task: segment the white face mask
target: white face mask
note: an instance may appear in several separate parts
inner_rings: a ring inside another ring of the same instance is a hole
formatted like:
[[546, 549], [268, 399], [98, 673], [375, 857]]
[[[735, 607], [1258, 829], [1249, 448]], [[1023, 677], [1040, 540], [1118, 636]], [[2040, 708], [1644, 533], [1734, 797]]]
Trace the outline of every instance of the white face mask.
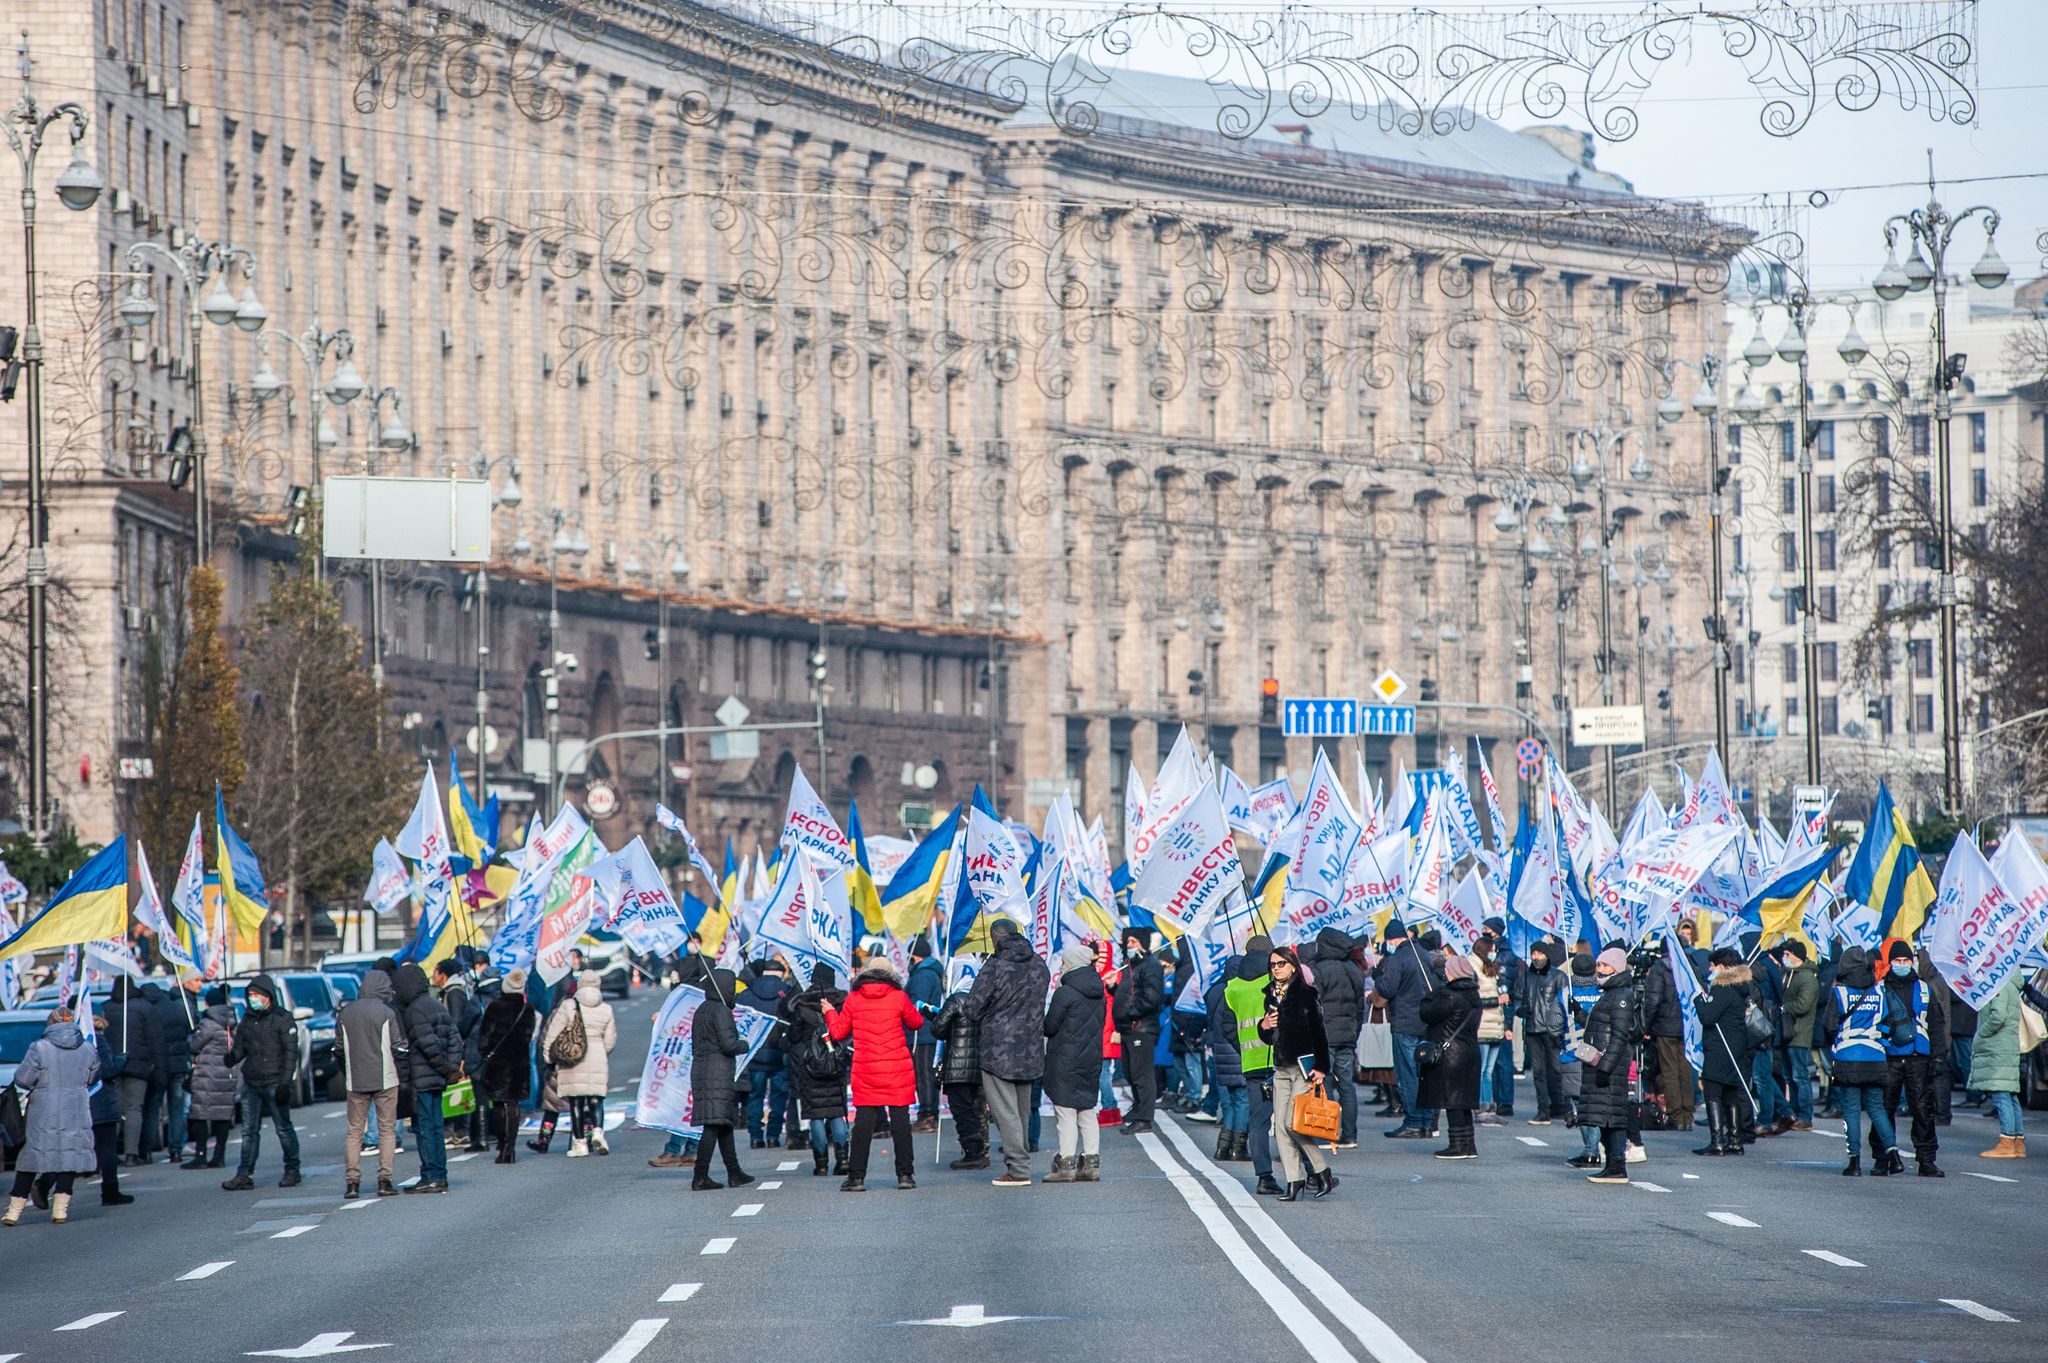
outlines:
[[1910, 962], [1899, 961], [1893, 963], [1890, 967], [1890, 974], [1895, 977], [1902, 978], [1912, 973], [1913, 968]]

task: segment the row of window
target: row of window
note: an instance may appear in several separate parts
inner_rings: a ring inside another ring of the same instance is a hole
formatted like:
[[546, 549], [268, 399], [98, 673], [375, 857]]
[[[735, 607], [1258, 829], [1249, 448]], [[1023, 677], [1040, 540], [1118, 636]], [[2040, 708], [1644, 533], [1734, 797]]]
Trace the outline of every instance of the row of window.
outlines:
[[[1785, 421], [1758, 427], [1731, 426], [1727, 431], [1728, 461], [1734, 464], [1742, 463], [1746, 430], [1756, 430], [1760, 439], [1774, 440], [1781, 462], [1794, 462], [1797, 456], [1796, 422]], [[1925, 415], [1910, 415], [1906, 419], [1911, 452], [1919, 456], [1929, 455], [1932, 445], [1931, 417]], [[1971, 453], [1984, 454], [1988, 449], [1988, 418], [1986, 412], [1963, 413]], [[1823, 420], [1815, 423], [1815, 458], [1819, 461], [1834, 460], [1837, 451], [1836, 420]], [[1879, 456], [1889, 456], [1891, 452], [1891, 422], [1887, 416], [1867, 418], [1873, 447]], [[1761, 434], [1767, 430], [1775, 433], [1769, 438]]]

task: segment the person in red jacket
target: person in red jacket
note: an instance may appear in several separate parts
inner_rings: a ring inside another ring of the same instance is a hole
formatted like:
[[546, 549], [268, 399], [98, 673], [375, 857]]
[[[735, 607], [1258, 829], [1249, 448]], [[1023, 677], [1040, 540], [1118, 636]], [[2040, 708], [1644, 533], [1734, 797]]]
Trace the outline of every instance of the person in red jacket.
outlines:
[[866, 961], [856, 974], [852, 990], [838, 1009], [826, 1002], [823, 1009], [829, 1035], [835, 1040], [853, 1039], [851, 1092], [856, 1111], [848, 1173], [841, 1191], [865, 1192], [864, 1178], [876, 1125], [885, 1119], [889, 1122], [899, 1190], [914, 1189], [914, 1150], [908, 1109], [916, 1094], [916, 1075], [907, 1034], [923, 1026], [923, 1016], [902, 987], [902, 975], [891, 961], [879, 955]]
[[[1122, 1048], [1113, 1018], [1106, 1009], [1103, 1024], [1103, 1054], [1098, 1113], [1098, 1125], [1105, 1127], [1119, 1126], [1123, 1120], [1113, 1083], [1117, 1066], [1122, 1057]], [[1121, 976], [1121, 971], [1115, 967], [1111, 944], [1107, 940], [1091, 942], [1095, 970], [1102, 979], [1106, 994], [1113, 992]]]

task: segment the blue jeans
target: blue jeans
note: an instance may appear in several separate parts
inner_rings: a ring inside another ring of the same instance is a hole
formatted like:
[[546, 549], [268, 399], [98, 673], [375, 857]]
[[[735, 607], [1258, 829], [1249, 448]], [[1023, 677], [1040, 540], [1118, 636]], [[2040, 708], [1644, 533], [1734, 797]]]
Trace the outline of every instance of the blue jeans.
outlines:
[[420, 1167], [420, 1182], [447, 1182], [447, 1151], [445, 1135], [445, 1120], [441, 1108], [442, 1091], [435, 1090], [416, 1092], [414, 1122]]
[[1396, 1081], [1405, 1113], [1401, 1126], [1428, 1129], [1435, 1124], [1435, 1111], [1418, 1108], [1416, 1104], [1419, 1079], [1419, 1070], [1416, 1054], [1425, 1037], [1395, 1032], [1393, 1036]]
[[240, 1115], [243, 1127], [243, 1138], [239, 1162], [239, 1174], [246, 1176], [253, 1173], [260, 1153], [262, 1124], [264, 1117], [270, 1118], [276, 1127], [286, 1172], [295, 1172], [301, 1167], [299, 1141], [291, 1120], [289, 1105], [278, 1105], [275, 1099], [276, 1085], [257, 1088], [244, 1083], [239, 1094]]
[[1813, 1094], [1811, 1074], [1811, 1049], [1793, 1047], [1786, 1050], [1791, 1092], [1789, 1111], [1795, 1122], [1811, 1124], [1813, 1117]]
[[810, 1146], [815, 1158], [825, 1156], [834, 1148], [847, 1145], [849, 1141], [849, 1129], [847, 1121], [843, 1116], [829, 1119], [811, 1119], [808, 1124]]
[[2023, 1120], [2017, 1092], [1993, 1092], [1988, 1095], [1995, 1109], [2000, 1133], [2004, 1137], [2018, 1137], [2024, 1134]]
[[1789, 1115], [1789, 1110], [1775, 1076], [1775, 1050], [1767, 1047], [1754, 1051], [1750, 1075], [1753, 1101], [1756, 1109], [1756, 1121], [1759, 1127], [1770, 1125], [1778, 1115]]
[[1117, 1061], [1106, 1057], [1102, 1062], [1100, 1077], [1099, 1107], [1113, 1110], [1119, 1108], [1113, 1085]]
[[1970, 1088], [1969, 1083], [1974, 1037], [1952, 1037], [1948, 1060], [1950, 1073], [1954, 1082], [1964, 1090], [1965, 1102], [1981, 1102], [1983, 1095]]
[[1861, 1117], [1867, 1113], [1878, 1143], [1888, 1151], [1896, 1145], [1896, 1134], [1892, 1119], [1884, 1101], [1884, 1085], [1851, 1085], [1838, 1083], [1834, 1090], [1845, 1121], [1848, 1157], [1857, 1158], [1860, 1152]]
[[1332, 1097], [1340, 1105], [1340, 1132], [1338, 1138], [1339, 1144], [1353, 1144], [1357, 1139], [1358, 1101], [1356, 1083], [1356, 1047], [1331, 1045], [1330, 1051], [1332, 1069], [1328, 1078]]
[[[1479, 1101], [1482, 1106], [1493, 1104], [1498, 1061], [1506, 1047], [1505, 1041], [1479, 1041], [1480, 1061], [1480, 1086]], [[1513, 1092], [1510, 1085], [1508, 1092]]]
[[1262, 1089], [1261, 1084], [1270, 1082], [1270, 1071], [1257, 1079], [1247, 1075], [1247, 1116], [1249, 1139], [1249, 1148], [1256, 1176], [1270, 1178], [1273, 1171], [1272, 1123], [1273, 1101]]
[[177, 1075], [172, 1077], [166, 1093], [167, 1115], [166, 1145], [174, 1155], [181, 1151], [187, 1139], [190, 1094], [184, 1083], [188, 1075]]
[[[763, 1069], [758, 1062], [749, 1066], [749, 1074], [753, 1082], [746, 1102], [746, 1122], [750, 1139], [773, 1145], [780, 1140], [789, 1087], [788, 1071], [785, 1064]], [[764, 1123], [764, 1101], [767, 1106]]]
[[1234, 1132], [1244, 1132], [1249, 1129], [1250, 1107], [1247, 1086], [1240, 1084], [1234, 1087], [1220, 1084], [1213, 1089], [1218, 1101], [1219, 1126], [1224, 1130]]
[[664, 1146], [663, 1153], [673, 1158], [694, 1153], [697, 1145], [697, 1138], [670, 1133]]
[[1498, 1044], [1491, 1065], [1490, 1101], [1494, 1104], [1496, 1113], [1503, 1116], [1512, 1115], [1515, 1088], [1514, 1044], [1511, 1033]]

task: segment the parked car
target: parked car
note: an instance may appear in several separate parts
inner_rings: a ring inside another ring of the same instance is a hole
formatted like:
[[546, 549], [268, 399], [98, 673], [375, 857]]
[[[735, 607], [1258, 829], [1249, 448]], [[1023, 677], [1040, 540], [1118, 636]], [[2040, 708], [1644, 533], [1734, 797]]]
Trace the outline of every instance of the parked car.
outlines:
[[386, 952], [335, 952], [324, 955], [319, 966], [320, 972], [327, 975], [352, 977], [359, 982], [378, 959], [392, 953]]
[[[327, 977], [319, 971], [266, 971], [287, 997], [278, 1001], [290, 1009], [299, 1026], [300, 1048], [300, 1070], [297, 1101], [301, 1106], [332, 1096], [329, 1087], [340, 1079], [340, 1060], [337, 1047], [335, 1013], [342, 1001]], [[228, 981], [230, 997], [238, 1006], [244, 1003], [248, 982], [258, 971], [247, 971]]]
[[628, 946], [618, 934], [604, 929], [592, 929], [583, 934], [576, 945], [584, 954], [586, 968], [599, 972], [601, 992], [622, 999], [627, 998], [631, 987], [632, 967]]
[[30, 1046], [42, 1036], [49, 1022], [50, 1007], [31, 1008], [0, 1012], [0, 1088], [11, 1083], [15, 1070], [24, 1058]]

